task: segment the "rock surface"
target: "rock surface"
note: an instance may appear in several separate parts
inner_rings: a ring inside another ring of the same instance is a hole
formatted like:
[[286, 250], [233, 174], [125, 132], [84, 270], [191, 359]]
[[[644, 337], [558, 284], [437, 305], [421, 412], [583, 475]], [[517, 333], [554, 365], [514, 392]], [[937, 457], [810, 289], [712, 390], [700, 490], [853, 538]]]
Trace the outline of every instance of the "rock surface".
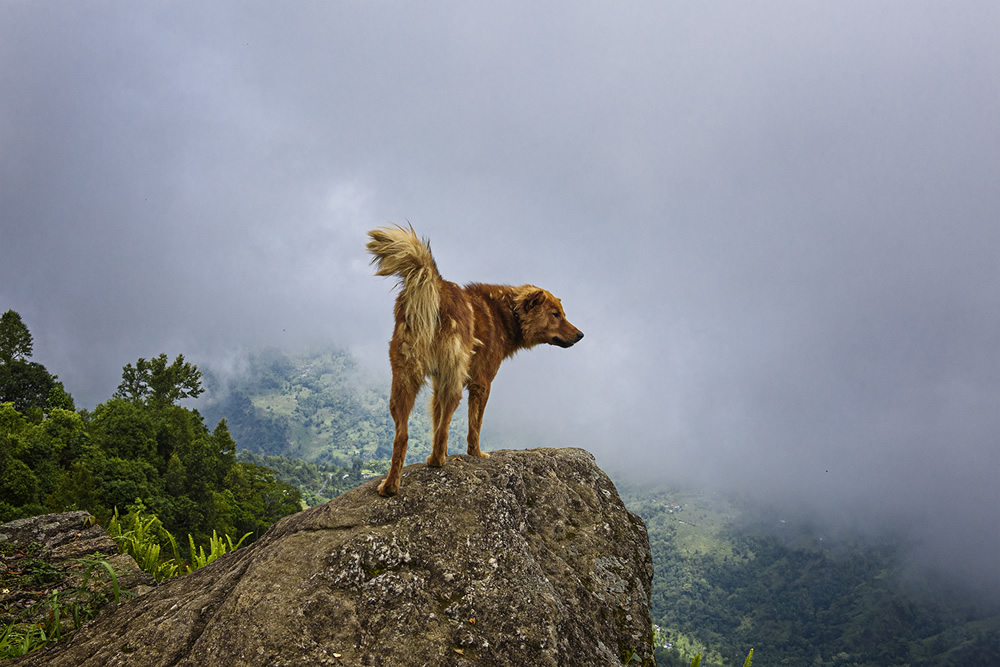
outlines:
[[388, 499], [376, 495], [376, 479], [330, 502], [281, 520], [258, 542], [105, 613], [77, 632], [70, 640], [16, 662], [21, 665], [621, 665], [631, 652], [645, 665], [654, 664], [649, 604], [653, 569], [644, 522], [625, 508], [614, 486], [586, 451], [573, 448], [491, 452], [492, 458], [454, 457], [442, 468], [408, 465], [399, 495]]
[[[20, 519], [0, 525], [0, 623], [18, 622], [32, 624], [41, 620], [50, 612], [46, 605], [40, 604], [56, 591], [64, 604], [83, 599], [93, 600], [96, 594], [105, 594], [109, 604], [114, 583], [122, 593], [140, 594], [151, 589], [155, 582], [151, 576], [143, 572], [131, 556], [120, 553], [116, 543], [87, 511], [75, 511]], [[20, 584], [20, 571], [24, 565], [22, 558], [37, 558], [52, 566], [44, 582], [35, 581], [33, 586], [25, 587]], [[101, 558], [115, 570], [117, 580], [112, 583], [104, 568], [94, 566], [89, 557]], [[66, 617], [62, 624], [68, 631], [72, 619]], [[88, 582], [85, 590], [81, 588], [84, 578]]]

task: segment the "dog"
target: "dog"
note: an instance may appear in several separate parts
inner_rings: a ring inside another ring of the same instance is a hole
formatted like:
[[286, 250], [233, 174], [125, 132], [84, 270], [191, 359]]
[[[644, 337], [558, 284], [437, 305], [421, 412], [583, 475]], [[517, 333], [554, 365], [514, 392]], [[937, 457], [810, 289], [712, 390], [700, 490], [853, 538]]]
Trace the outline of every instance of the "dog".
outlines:
[[398, 276], [401, 287], [394, 307], [395, 325], [389, 348], [392, 381], [389, 407], [395, 426], [390, 472], [377, 489], [382, 497], [397, 494], [408, 442], [408, 420], [416, 396], [428, 376], [433, 380], [432, 410], [433, 446], [426, 464], [439, 467], [446, 463], [449, 425], [466, 386], [468, 390], [469, 416], [467, 454], [489, 459], [480, 448], [480, 429], [492, 382], [503, 360], [522, 350], [544, 343], [567, 348], [580, 341], [585, 335], [567, 320], [560, 301], [547, 291], [532, 285], [513, 286], [472, 283], [462, 287], [441, 277], [427, 241], [419, 238], [413, 230], [396, 225], [370, 230], [367, 246], [378, 276]]

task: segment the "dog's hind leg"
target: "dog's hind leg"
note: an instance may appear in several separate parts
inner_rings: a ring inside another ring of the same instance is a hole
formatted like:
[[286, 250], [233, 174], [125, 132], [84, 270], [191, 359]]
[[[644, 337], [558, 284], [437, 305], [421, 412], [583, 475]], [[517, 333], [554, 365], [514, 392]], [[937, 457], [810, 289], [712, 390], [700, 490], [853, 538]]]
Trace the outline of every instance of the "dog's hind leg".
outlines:
[[393, 376], [390, 400], [390, 411], [395, 424], [395, 432], [390, 470], [386, 478], [378, 487], [378, 494], [385, 496], [391, 496], [396, 494], [400, 484], [401, 470], [405, 462], [405, 458], [408, 442], [408, 419], [421, 383], [412, 379], [400, 370], [400, 372], [394, 371]]
[[469, 427], [467, 439], [468, 447], [467, 451], [469, 455], [478, 456], [484, 458], [489, 458], [489, 454], [481, 451], [479, 442], [483, 416], [490, 392], [490, 385], [473, 382], [468, 385], [469, 399]]
[[454, 382], [441, 382], [436, 375], [434, 381], [434, 390], [432, 398], [433, 444], [432, 453], [427, 459], [427, 464], [433, 466], [442, 466], [446, 463], [448, 438], [451, 419], [461, 400], [461, 383], [456, 386]]

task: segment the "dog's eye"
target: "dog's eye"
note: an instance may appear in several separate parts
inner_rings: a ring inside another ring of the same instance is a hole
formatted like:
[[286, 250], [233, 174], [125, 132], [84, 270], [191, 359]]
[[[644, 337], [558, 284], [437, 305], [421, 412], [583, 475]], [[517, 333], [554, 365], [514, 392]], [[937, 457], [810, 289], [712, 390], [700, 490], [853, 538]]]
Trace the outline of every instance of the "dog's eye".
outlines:
[[557, 319], [561, 319], [561, 313], [557, 311], [553, 311], [553, 316]]

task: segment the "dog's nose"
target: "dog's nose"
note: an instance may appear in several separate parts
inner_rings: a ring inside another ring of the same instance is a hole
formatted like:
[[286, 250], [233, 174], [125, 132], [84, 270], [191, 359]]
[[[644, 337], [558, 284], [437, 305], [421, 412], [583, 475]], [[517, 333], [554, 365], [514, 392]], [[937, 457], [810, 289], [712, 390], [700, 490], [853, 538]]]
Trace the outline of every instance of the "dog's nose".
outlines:
[[584, 333], [583, 332], [578, 330], [576, 337], [576, 341], [578, 342], [580, 340], [584, 337]]

